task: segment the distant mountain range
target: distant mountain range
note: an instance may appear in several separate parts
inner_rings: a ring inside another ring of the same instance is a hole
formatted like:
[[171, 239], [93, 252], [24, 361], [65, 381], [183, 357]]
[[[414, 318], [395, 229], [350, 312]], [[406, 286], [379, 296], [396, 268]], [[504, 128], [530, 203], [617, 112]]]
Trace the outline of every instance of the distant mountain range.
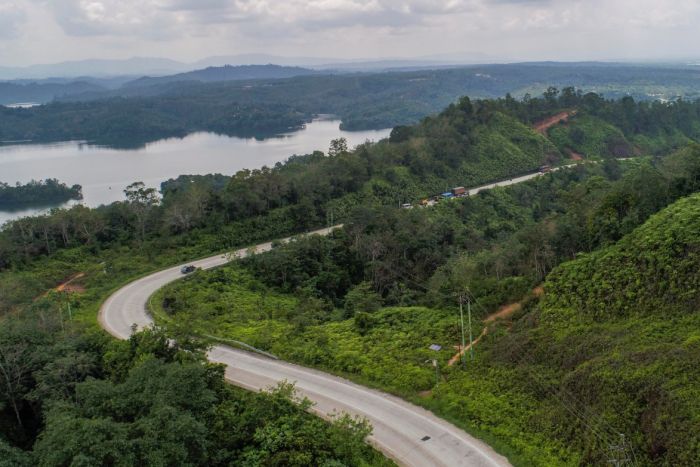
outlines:
[[80, 77], [73, 80], [66, 78], [55, 78], [39, 80], [26, 79], [0, 82], [0, 106], [21, 102], [46, 103], [57, 99], [79, 100], [105, 97], [145, 95], [162, 92], [165, 87], [189, 82], [206, 83], [264, 79], [269, 80], [330, 73], [303, 68], [267, 64], [269, 65], [251, 65], [214, 67], [163, 76], [145, 76], [137, 78], [126, 76], [111, 78]]
[[213, 82], [264, 79], [279, 79], [316, 74], [320, 74], [320, 72], [306, 68], [285, 66], [267, 64], [269, 65], [251, 65], [237, 66], [227, 65], [220, 67], [209, 67], [204, 69], [160, 77], [144, 77], [125, 83], [122, 87], [138, 87], [160, 85], [171, 83], [193, 81], [206, 83], [207, 82]]
[[492, 62], [489, 57], [480, 55], [452, 57], [448, 56], [432, 57], [420, 57], [412, 59], [382, 59], [374, 60], [366, 59], [354, 60], [312, 57], [287, 57], [265, 54], [242, 54], [236, 55], [208, 57], [194, 62], [188, 63], [162, 58], [138, 57], [122, 60], [93, 59], [76, 61], [70, 61], [52, 64], [41, 64], [22, 67], [0, 67], [0, 80], [62, 78], [74, 78], [86, 76], [97, 78], [128, 76], [134, 77], [171, 75], [211, 67], [274, 64], [287, 67], [300, 67], [318, 70], [347, 70], [380, 71], [392, 68], [415, 68]]
[[[155, 97], [167, 94], [198, 93], [202, 87], [229, 87], [227, 92], [250, 94], [249, 87], [265, 87], [273, 80], [292, 80], [291, 86], [311, 87], [346, 86], [337, 92], [346, 92], [361, 82], [373, 87], [358, 96], [401, 89], [418, 89], [420, 83], [431, 86], [420, 91], [442, 96], [448, 87], [449, 100], [438, 99], [432, 110], [441, 108], [460, 95], [496, 97], [509, 92], [515, 95], [538, 94], [547, 86], [572, 86], [616, 96], [622, 94], [644, 99], [672, 100], [680, 96], [695, 98], [700, 96], [699, 67], [683, 64], [634, 64], [583, 62], [576, 63], [542, 62], [499, 65], [456, 65], [441, 61], [392, 60], [371, 62], [347, 61], [341, 63], [318, 65], [324, 59], [284, 59], [263, 55], [248, 56], [214, 57], [196, 63], [217, 63], [221, 61], [306, 60], [316, 63], [305, 67], [270, 64], [207, 66], [199, 69], [160, 74], [165, 67], [177, 68], [191, 66], [168, 60], [133, 59], [121, 62], [103, 61], [72, 62], [73, 71], [82, 73], [75, 78], [61, 77], [38, 79], [29, 78], [0, 82], [0, 106], [22, 102], [45, 103], [55, 100], [68, 101], [87, 101], [118, 97]], [[92, 67], [115, 71], [119, 68], [123, 74], [118, 76], [90, 75]], [[134, 71], [157, 65], [156, 73], [144, 75]], [[422, 100], [421, 95], [412, 96], [412, 103]], [[399, 99], [405, 100], [403, 93]]]
[[173, 60], [157, 58], [136, 57], [124, 60], [107, 60], [95, 59], [64, 62], [53, 64], [42, 64], [23, 67], [0, 67], [0, 79], [4, 80], [25, 79], [67, 78], [75, 78], [83, 76], [89, 76], [97, 78], [125, 76], [164, 75], [186, 71], [196, 68]]
[[76, 81], [67, 83], [28, 83], [24, 84], [10, 83], [4, 83], [0, 82], [0, 105], [5, 105], [19, 103], [42, 103], [49, 102], [57, 98], [73, 95], [86, 93], [103, 92], [106, 88], [83, 81]]

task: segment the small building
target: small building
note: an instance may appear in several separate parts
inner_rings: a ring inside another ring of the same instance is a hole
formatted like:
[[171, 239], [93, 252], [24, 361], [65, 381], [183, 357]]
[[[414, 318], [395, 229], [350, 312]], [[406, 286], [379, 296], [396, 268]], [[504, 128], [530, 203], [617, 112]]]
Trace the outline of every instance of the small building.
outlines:
[[466, 196], [467, 192], [467, 190], [463, 187], [456, 187], [452, 189], [452, 194], [457, 197], [459, 197]]

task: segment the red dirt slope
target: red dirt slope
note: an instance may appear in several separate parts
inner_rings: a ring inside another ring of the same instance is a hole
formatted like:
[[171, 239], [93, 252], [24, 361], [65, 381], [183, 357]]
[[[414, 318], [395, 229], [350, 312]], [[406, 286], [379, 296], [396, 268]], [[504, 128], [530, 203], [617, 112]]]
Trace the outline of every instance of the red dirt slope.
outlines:
[[541, 134], [546, 135], [547, 131], [552, 127], [562, 121], [566, 121], [573, 116], [578, 112], [575, 110], [561, 112], [537, 123], [533, 126], [534, 130]]

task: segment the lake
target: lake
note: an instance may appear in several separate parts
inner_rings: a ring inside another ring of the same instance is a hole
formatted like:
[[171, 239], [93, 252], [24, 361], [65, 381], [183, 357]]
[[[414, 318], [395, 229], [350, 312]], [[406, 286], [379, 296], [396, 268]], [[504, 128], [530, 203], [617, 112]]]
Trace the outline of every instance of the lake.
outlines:
[[[220, 173], [230, 175], [244, 168], [253, 169], [283, 161], [293, 155], [309, 154], [315, 150], [327, 151], [331, 139], [342, 137], [347, 138], [349, 147], [353, 147], [368, 140], [376, 141], [389, 135], [391, 129], [371, 131], [351, 132], [339, 130], [339, 120], [318, 119], [308, 124], [302, 130], [261, 140], [223, 136], [210, 133], [196, 133], [183, 138], [166, 139], [151, 143], [140, 149], [126, 150], [97, 146], [79, 142], [65, 142], [49, 144], [29, 144], [0, 146], [0, 181], [11, 184], [54, 177], [68, 185], [79, 184], [83, 186], [84, 204], [93, 207], [124, 199], [123, 188], [135, 181], [142, 181], [148, 186], [159, 188], [160, 182], [185, 174], [197, 174]], [[0, 211], [0, 225], [10, 219], [46, 212], [47, 207], [13, 212]]]

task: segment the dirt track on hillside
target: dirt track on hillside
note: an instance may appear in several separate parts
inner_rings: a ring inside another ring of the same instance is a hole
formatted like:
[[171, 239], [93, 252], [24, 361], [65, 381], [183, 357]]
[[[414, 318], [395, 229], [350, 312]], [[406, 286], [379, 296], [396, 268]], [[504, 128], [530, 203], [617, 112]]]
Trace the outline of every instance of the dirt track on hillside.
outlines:
[[[466, 345], [464, 349], [461, 349], [462, 345], [455, 346], [458, 351], [448, 362], [448, 366], [452, 366], [459, 361], [460, 357], [478, 343], [488, 332], [488, 324], [492, 323], [498, 320], [504, 320], [510, 318], [515, 313], [521, 310], [523, 299], [521, 301], [505, 305], [500, 308], [495, 312], [487, 316], [483, 321], [487, 326], [483, 328], [482, 332], [470, 345]], [[540, 297], [544, 294], [544, 290], [542, 286], [539, 286], [532, 290], [532, 294], [536, 297]]]
[[577, 112], [576, 110], [567, 111], [561, 112], [553, 116], [536, 123], [533, 127], [534, 130], [541, 134], [545, 135], [549, 129], [557, 124], [562, 121], [567, 121], [570, 117], [574, 116]]

